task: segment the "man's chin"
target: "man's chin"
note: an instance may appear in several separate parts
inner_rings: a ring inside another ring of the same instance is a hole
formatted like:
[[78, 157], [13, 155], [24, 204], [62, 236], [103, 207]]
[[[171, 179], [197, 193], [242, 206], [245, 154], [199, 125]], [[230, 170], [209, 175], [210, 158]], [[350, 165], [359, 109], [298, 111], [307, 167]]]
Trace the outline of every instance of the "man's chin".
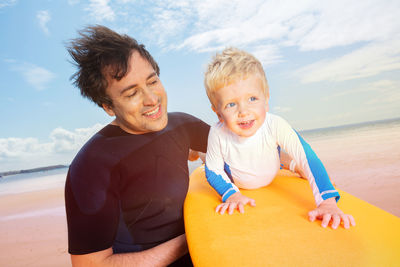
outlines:
[[167, 126], [168, 122], [168, 114], [166, 113], [160, 118], [159, 119], [157, 123], [157, 126], [154, 127], [154, 131], [160, 131], [162, 130]]

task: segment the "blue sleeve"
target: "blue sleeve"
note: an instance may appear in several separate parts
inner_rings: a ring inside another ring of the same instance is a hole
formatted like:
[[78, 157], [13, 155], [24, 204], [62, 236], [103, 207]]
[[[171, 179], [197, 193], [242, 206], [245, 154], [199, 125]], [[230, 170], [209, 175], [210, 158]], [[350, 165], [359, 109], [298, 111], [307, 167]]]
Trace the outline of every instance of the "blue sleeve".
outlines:
[[283, 149], [295, 160], [296, 164], [303, 169], [312, 189], [312, 190], [317, 206], [319, 206], [321, 202], [331, 197], [335, 197], [337, 202], [339, 200], [340, 196], [338, 192], [333, 186], [327, 173], [321, 161], [308, 143], [282, 118], [271, 114], [269, 118], [272, 131], [275, 136], [278, 145]]
[[237, 192], [232, 183], [227, 181], [222, 178], [222, 175], [219, 175], [209, 169], [206, 163], [205, 168], [205, 172], [207, 179], [208, 183], [213, 187], [222, 198], [222, 201], [225, 202], [230, 196], [236, 192]]
[[207, 148], [205, 170], [206, 177], [208, 182], [216, 191], [222, 198], [223, 203], [233, 194], [240, 190], [232, 183], [224, 169], [225, 162], [221, 150], [221, 141], [218, 130], [214, 125], [210, 130], [208, 138], [208, 143]]
[[340, 198], [338, 191], [334, 187], [331, 182], [327, 172], [324, 166], [321, 161], [308, 143], [301, 137], [299, 133], [296, 133], [300, 141], [306, 156], [309, 167], [315, 179], [315, 182], [320, 192], [322, 199], [325, 200], [332, 197], [335, 197], [337, 202]]

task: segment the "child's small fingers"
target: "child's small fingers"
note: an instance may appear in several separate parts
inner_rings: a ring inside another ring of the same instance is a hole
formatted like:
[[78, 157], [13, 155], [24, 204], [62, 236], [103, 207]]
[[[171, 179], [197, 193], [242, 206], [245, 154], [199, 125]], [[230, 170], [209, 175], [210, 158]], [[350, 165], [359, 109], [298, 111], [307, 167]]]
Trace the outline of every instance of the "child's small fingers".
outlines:
[[220, 215], [221, 214], [224, 214], [226, 210], [228, 207], [226, 203], [219, 205], [221, 206], [219, 210]]
[[338, 229], [336, 228], [340, 225], [341, 219], [341, 217], [339, 215], [335, 214], [332, 217], [333, 220], [331, 228], [332, 227], [334, 229]]
[[332, 216], [330, 215], [332, 214], [325, 214], [323, 217], [322, 223], [321, 226], [325, 228], [326, 227], [327, 227], [330, 221]]
[[348, 215], [343, 214], [342, 216], [341, 214], [341, 220], [342, 218], [344, 228], [346, 229], [350, 228], [350, 221]]
[[218, 205], [215, 210], [216, 212], [220, 212], [221, 210], [225, 205], [225, 203], [221, 203], [223, 204]]
[[238, 206], [239, 212], [243, 214], [244, 212], [244, 205], [241, 203], [239, 203]]
[[352, 226], [355, 226], [356, 224], [354, 217], [352, 215], [348, 215], [348, 217]]
[[231, 214], [229, 215], [233, 214], [235, 207], [236, 209], [237, 204], [235, 203], [229, 203], [228, 214]]
[[308, 213], [309, 219], [311, 222], [315, 221], [316, 217], [318, 213], [316, 210], [313, 210]]

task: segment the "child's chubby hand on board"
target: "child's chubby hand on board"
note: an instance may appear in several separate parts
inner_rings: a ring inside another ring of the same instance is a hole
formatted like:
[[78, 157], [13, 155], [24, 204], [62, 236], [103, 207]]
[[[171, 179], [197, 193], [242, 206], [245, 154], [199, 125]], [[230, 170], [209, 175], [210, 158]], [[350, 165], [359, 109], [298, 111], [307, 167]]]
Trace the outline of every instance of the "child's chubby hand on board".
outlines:
[[311, 222], [317, 219], [322, 220], [321, 226], [326, 228], [332, 220], [331, 228], [336, 229], [343, 221], [343, 225], [347, 230], [350, 226], [355, 226], [355, 221], [352, 215], [345, 214], [341, 211], [337, 205], [334, 197], [325, 200], [315, 209], [308, 213], [309, 219]]
[[226, 210], [228, 214], [233, 214], [234, 210], [238, 209], [240, 213], [244, 213], [244, 206], [248, 204], [249, 205], [254, 207], [256, 205], [254, 199], [247, 197], [243, 195], [239, 192], [237, 192], [233, 194], [225, 201], [226, 202], [221, 204], [216, 207], [216, 212], [219, 212], [220, 214], [224, 214]]

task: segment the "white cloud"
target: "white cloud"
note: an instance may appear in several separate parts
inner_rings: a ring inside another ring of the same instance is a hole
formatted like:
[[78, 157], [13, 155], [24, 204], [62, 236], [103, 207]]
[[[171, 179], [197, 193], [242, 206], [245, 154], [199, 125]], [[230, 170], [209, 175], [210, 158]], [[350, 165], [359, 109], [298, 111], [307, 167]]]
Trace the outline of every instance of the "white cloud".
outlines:
[[12, 69], [19, 71], [23, 76], [26, 82], [27, 82], [37, 90], [42, 90], [46, 89], [49, 83], [55, 78], [55, 74], [50, 71], [46, 69], [30, 63], [25, 63], [23, 64], [15, 67]]
[[17, 0], [4, 0], [0, 1], [0, 9], [8, 6], [12, 6], [16, 4], [17, 2]]
[[309, 83], [323, 81], [342, 81], [373, 76], [386, 71], [395, 70], [400, 69], [400, 40], [395, 40], [397, 41], [368, 44], [347, 54], [335, 59], [325, 59], [301, 68], [297, 72], [298, 75], [303, 83]]
[[[343, 0], [331, 1], [307, 0], [298, 1], [258, 0], [251, 1], [243, 0], [167, 0], [163, 1], [153, 0], [146, 1], [138, 0], [119, 0], [114, 2], [105, 0], [91, 0], [87, 11], [98, 20], [118, 21], [120, 25], [126, 25], [135, 36], [144, 36], [164, 49], [187, 50], [199, 53], [220, 50], [228, 46], [236, 46], [254, 53], [266, 65], [287, 61], [286, 49], [292, 49], [300, 57], [304, 57], [304, 51], [327, 51], [321, 55], [320, 61], [303, 69], [311, 72], [301, 80], [304, 82], [347, 80], [373, 76], [382, 72], [399, 68], [398, 50], [400, 37], [400, 21], [397, 17], [400, 12], [400, 1], [384, 0], [347, 1]], [[328, 53], [338, 55], [338, 58], [325, 58]], [[331, 53], [329, 49], [336, 49]]]
[[41, 28], [46, 35], [49, 35], [50, 33], [47, 25], [50, 20], [51, 20], [51, 16], [49, 12], [50, 11], [44, 10], [40, 11], [38, 11], [36, 16], [39, 22], [39, 24]]
[[76, 151], [96, 132], [101, 129], [104, 125], [99, 124], [95, 124], [95, 125], [89, 128], [82, 128], [76, 129], [72, 132], [64, 129], [60, 127], [53, 130], [50, 135], [53, 152], [67, 152]]
[[15, 60], [10, 60], [6, 62], [10, 64], [10, 70], [19, 72], [22, 76], [24, 80], [37, 90], [43, 90], [47, 88], [49, 83], [57, 76], [54, 73], [44, 68], [31, 63], [22, 63]]
[[384, 107], [386, 108], [395, 107], [398, 112], [396, 113], [400, 115], [400, 81], [384, 80], [373, 82], [367, 85], [366, 88], [368, 88], [372, 91], [376, 93], [375, 97], [371, 98], [365, 103], [366, 105]]
[[190, 5], [193, 11], [188, 14], [195, 14], [194, 29], [191, 35], [176, 47], [202, 51], [203, 46], [212, 46], [224, 44], [237, 45], [250, 45], [262, 42], [275, 42], [280, 45], [296, 45], [302, 50], [319, 50], [339, 46], [343, 46], [368, 41], [379, 41], [391, 39], [393, 35], [399, 35], [399, 27], [400, 23], [397, 17], [400, 11], [400, 5], [398, 1], [379, 1], [375, 0], [363, 1], [300, 1], [296, 3], [280, 1], [215, 1], [210, 0], [206, 1], [193, 1]]
[[[25, 168], [31, 161], [35, 162], [36, 167], [54, 164], [62, 164], [69, 163], [77, 152], [88, 139], [95, 133], [101, 129], [104, 126], [100, 124], [96, 124], [91, 127], [76, 129], [73, 131], [69, 131], [62, 128], [57, 128], [52, 131], [50, 135], [50, 142], [41, 142], [35, 138], [0, 138], [0, 162], [12, 166], [21, 166], [18, 168]], [[64, 162], [55, 162], [49, 163], [48, 159], [54, 159], [61, 160]], [[6, 168], [3, 165], [2, 168]]]
[[[354, 88], [349, 88], [340, 92], [330, 95], [324, 98], [324, 100], [329, 101], [330, 101], [335, 98], [344, 97], [346, 97], [350, 95], [357, 95], [364, 94], [369, 92], [374, 93], [379, 96], [388, 92], [397, 92], [398, 95], [400, 95], [400, 81], [392, 80], [380, 80], [376, 81], [362, 84]], [[372, 99], [369, 101], [376, 101], [376, 99]], [[390, 101], [392, 100], [387, 99]]]
[[68, 4], [73, 6], [74, 5], [78, 4], [80, 1], [81, 0], [68, 0]]
[[262, 63], [264, 67], [282, 61], [282, 56], [278, 47], [274, 45], [262, 45], [260, 46], [254, 47], [251, 52], [252, 52], [257, 59]]
[[379, 1], [375, 0], [355, 1], [349, 1], [341, 0], [339, 1], [317, 1], [314, 5], [313, 11], [317, 19], [311, 30], [305, 35], [297, 40], [300, 49], [305, 50], [319, 50], [333, 47], [350, 45], [361, 42], [380, 41], [391, 39], [395, 35], [399, 36], [400, 24], [398, 17], [400, 13], [400, 1]]
[[89, 11], [90, 14], [95, 20], [100, 21], [113, 21], [115, 18], [115, 14], [114, 10], [110, 7], [109, 2], [111, 1], [107, 0], [90, 0], [89, 6], [84, 10]]
[[[302, 1], [297, 3], [280, 1], [261, 1], [225, 0], [217, 1], [207, 0], [201, 1], [194, 0], [184, 5], [165, 0], [164, 5], [157, 7], [152, 24], [153, 29], [161, 29], [158, 35], [160, 45], [167, 45], [171, 49], [205, 52], [220, 50], [227, 46], [236, 46], [253, 52], [265, 65], [274, 64], [285, 60], [281, 48], [289, 46], [294, 47], [301, 51], [308, 51], [325, 50], [329, 48], [364, 45], [364, 46], [336, 59], [324, 59], [303, 69], [311, 72], [301, 79], [304, 83], [320, 81], [340, 81], [373, 76], [386, 71], [398, 69], [400, 62], [399, 58], [400, 22], [397, 17], [400, 12], [400, 2], [371, 0], [361, 1], [318, 1], [314, 0]], [[172, 39], [182, 33], [183, 39]]]

